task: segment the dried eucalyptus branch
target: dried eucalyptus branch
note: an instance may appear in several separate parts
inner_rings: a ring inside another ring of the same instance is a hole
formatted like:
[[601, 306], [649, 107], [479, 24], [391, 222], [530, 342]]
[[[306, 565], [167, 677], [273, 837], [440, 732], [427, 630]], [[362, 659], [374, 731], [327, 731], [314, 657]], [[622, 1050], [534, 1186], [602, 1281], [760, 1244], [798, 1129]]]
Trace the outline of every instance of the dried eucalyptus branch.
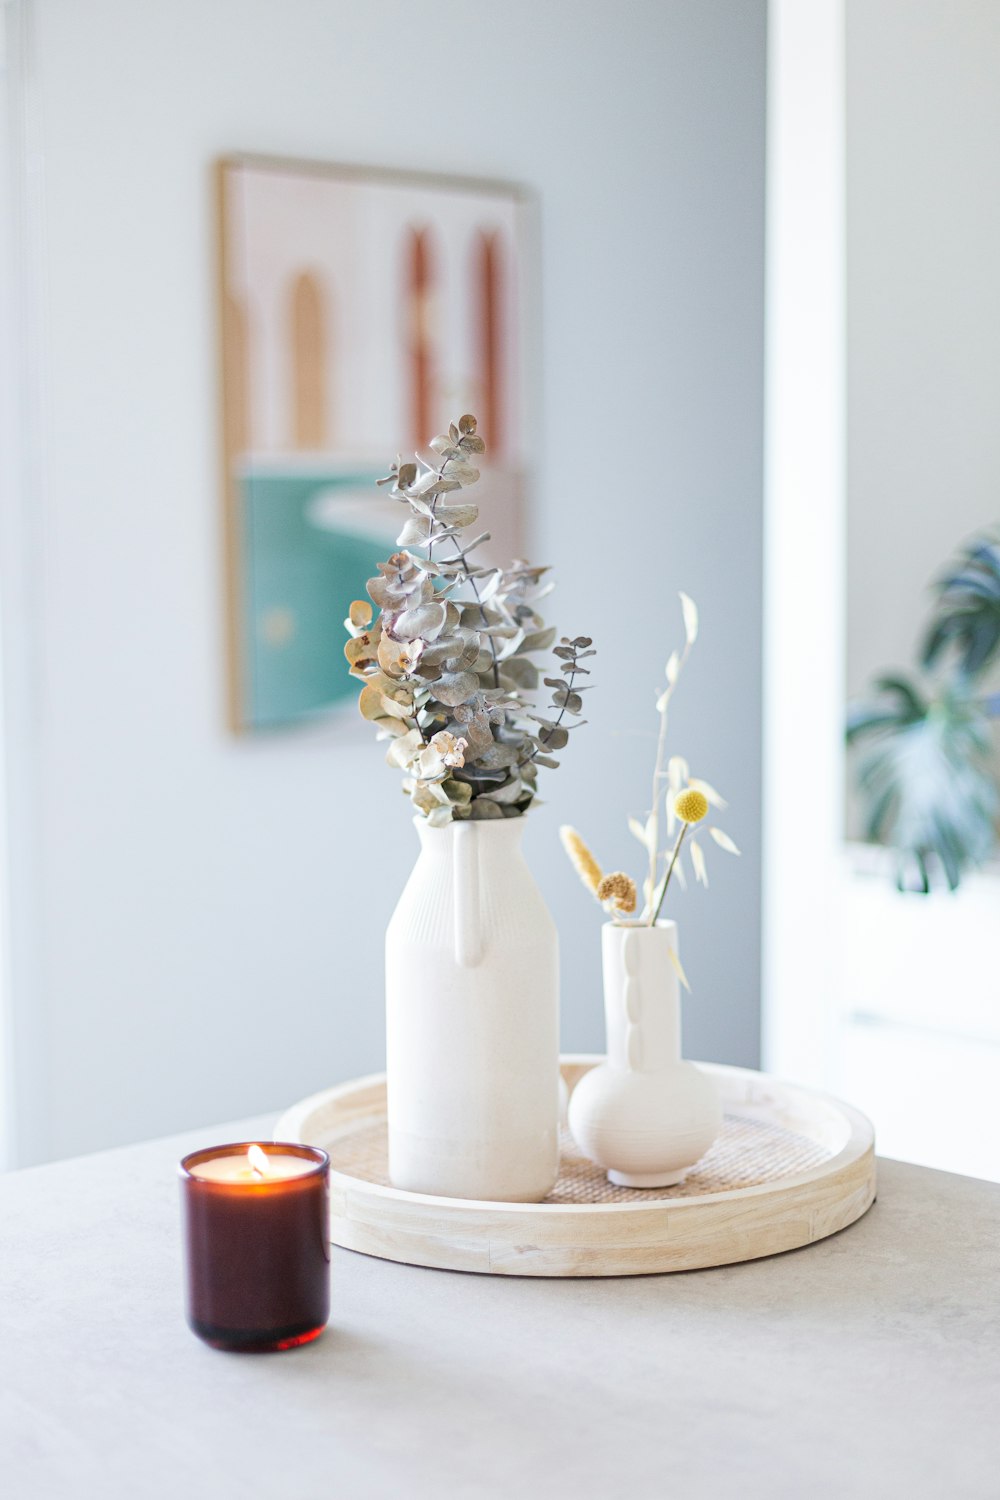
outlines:
[[[438, 826], [455, 819], [491, 819], [523, 815], [536, 795], [537, 767], [557, 767], [553, 754], [566, 746], [571, 730], [581, 725], [583, 659], [594, 654], [589, 637], [563, 638], [554, 651], [565, 676], [544, 678], [551, 706], [539, 713], [533, 697], [540, 679], [533, 654], [550, 648], [557, 637], [535, 608], [553, 587], [542, 579], [548, 570], [517, 560], [505, 568], [476, 566], [471, 554], [490, 537], [486, 531], [467, 541], [460, 535], [478, 519], [478, 506], [445, 499], [479, 480], [475, 461], [486, 451], [474, 417], [466, 415], [430, 444], [436, 460], [397, 461], [381, 484], [409, 510], [394, 553], [367, 584], [370, 601], [354, 601], [345, 624], [352, 638], [344, 647], [351, 673], [362, 681], [359, 709], [377, 727], [378, 737], [392, 740], [386, 759], [406, 772], [404, 787], [417, 810]], [[451, 543], [451, 555], [442, 556], [441, 546]]]

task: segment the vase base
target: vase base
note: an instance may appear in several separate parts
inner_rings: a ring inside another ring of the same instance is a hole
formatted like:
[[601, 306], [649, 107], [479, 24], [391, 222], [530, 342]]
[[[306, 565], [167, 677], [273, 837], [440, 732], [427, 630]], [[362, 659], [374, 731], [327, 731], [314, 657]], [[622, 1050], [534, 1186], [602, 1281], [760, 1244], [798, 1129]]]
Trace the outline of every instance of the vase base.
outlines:
[[607, 1170], [607, 1179], [616, 1186], [641, 1189], [673, 1186], [682, 1182], [689, 1169], [686, 1168], [675, 1172], [639, 1174], [630, 1174], [611, 1170]]

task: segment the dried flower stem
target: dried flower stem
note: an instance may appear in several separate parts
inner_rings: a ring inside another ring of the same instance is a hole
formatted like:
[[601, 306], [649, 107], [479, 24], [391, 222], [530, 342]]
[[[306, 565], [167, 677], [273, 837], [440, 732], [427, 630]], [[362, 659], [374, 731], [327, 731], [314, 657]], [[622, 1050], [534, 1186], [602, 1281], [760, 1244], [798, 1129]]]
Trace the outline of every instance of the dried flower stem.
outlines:
[[[657, 869], [659, 858], [660, 811], [666, 789], [663, 784], [667, 775], [663, 762], [666, 748], [669, 706], [674, 689], [689, 655], [692, 642], [687, 640], [676, 667], [673, 678], [659, 699], [660, 724], [652, 784], [652, 797], [648, 835], [648, 872], [645, 891], [646, 906], [643, 915], [652, 910], [656, 886]], [[654, 925], [664, 896], [662, 891], [656, 907], [656, 913], [650, 916], [648, 925]]]
[[[685, 886], [684, 865], [680, 858], [687, 831], [707, 818], [712, 806], [725, 807], [725, 802], [708, 782], [691, 779], [687, 763], [680, 755], [665, 759], [669, 709], [674, 691], [699, 632], [698, 610], [693, 600], [683, 592], [679, 595], [684, 622], [685, 645], [672, 651], [665, 666], [666, 685], [655, 702], [660, 719], [650, 807], [644, 822], [635, 816], [628, 819], [629, 832], [642, 844], [649, 862], [645, 882], [645, 901], [637, 924], [652, 927], [658, 922], [675, 869], [679, 883]], [[581, 867], [579, 834], [565, 826], [560, 832], [565, 848], [585, 883], [610, 915], [612, 922], [620, 925], [636, 906], [636, 885], [623, 870], [603, 876], [584, 845], [583, 855], [591, 864]], [[703, 847], [692, 838], [687, 847], [696, 880], [708, 884]], [[706, 831], [719, 847], [735, 855], [740, 852], [731, 838], [720, 829], [711, 825]], [[563, 658], [564, 670], [571, 674], [576, 657], [576, 642], [567, 642], [556, 653]], [[666, 840], [673, 840], [672, 848], [660, 849], [660, 826], [664, 807], [667, 812]], [[690, 988], [675, 950], [669, 947], [669, 956], [683, 986]], [[665, 867], [661, 880], [656, 879], [662, 863]], [[674, 839], [675, 821], [681, 825]]]
[[[457, 537], [451, 537], [456, 556], [461, 560], [466, 580], [470, 584], [478, 606], [481, 620], [484, 626], [488, 623], [476, 580], [471, 571], [467, 559], [461, 555], [462, 549]], [[495, 639], [491, 635], [487, 637], [491, 651], [494, 686], [499, 686], [499, 666]], [[435, 537], [432, 533], [428, 540], [427, 553], [428, 561], [432, 560]], [[439, 479], [443, 479], [448, 462], [445, 458], [435, 472]], [[432, 515], [436, 516], [437, 507], [440, 497], [436, 495], [431, 502]]]
[[672, 873], [678, 857], [683, 840], [688, 830], [688, 823], [682, 823], [672, 853], [669, 865], [662, 880], [649, 925], [654, 927], [660, 914]]
[[[567, 710], [564, 702], [551, 728], [543, 728], [538, 737], [540, 744], [523, 760], [518, 763], [518, 769], [534, 761], [537, 756], [549, 743], [555, 730], [559, 728]], [[576, 678], [578, 674], [575, 665], [569, 675], [567, 686], [567, 697], [573, 691]]]
[[[476, 580], [469, 567], [467, 560], [464, 556], [460, 558], [465, 574], [466, 579], [471, 586], [479, 612], [481, 621], [484, 626], [488, 625], [487, 617]], [[491, 635], [487, 636], [492, 658], [492, 672], [495, 687], [499, 687], [499, 665], [495, 638]], [[457, 538], [452, 538], [456, 554], [460, 554], [462, 550]]]

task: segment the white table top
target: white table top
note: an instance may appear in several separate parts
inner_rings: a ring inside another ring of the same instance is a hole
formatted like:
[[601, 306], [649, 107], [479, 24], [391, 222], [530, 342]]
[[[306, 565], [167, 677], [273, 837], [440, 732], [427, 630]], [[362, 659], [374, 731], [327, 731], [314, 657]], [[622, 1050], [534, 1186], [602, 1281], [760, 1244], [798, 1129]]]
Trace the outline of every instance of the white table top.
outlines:
[[183, 1323], [176, 1161], [195, 1146], [270, 1134], [267, 1118], [0, 1177], [0, 1480], [14, 1500], [432, 1500], [517, 1496], [519, 1500], [660, 1500], [741, 1499], [998, 1500], [1000, 1483], [1000, 1186], [890, 1162], [881, 1164], [879, 1200], [864, 1219], [831, 1240], [779, 1257], [722, 1269], [648, 1278], [562, 1281], [497, 1278], [412, 1268], [334, 1251], [332, 1325], [316, 1344], [278, 1355], [226, 1355], [202, 1346]]

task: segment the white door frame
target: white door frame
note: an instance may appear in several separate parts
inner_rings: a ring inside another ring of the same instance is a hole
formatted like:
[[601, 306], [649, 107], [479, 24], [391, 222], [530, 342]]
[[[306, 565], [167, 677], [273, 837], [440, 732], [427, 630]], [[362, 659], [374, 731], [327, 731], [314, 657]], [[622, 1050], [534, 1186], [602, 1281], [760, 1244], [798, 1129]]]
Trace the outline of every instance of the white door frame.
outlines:
[[844, 0], [770, 0], [768, 45], [767, 309], [764, 590], [764, 832], [762, 1053], [764, 1068], [821, 1087], [829, 1085], [841, 998], [839, 933], [843, 859], [845, 588], [845, 395]]

